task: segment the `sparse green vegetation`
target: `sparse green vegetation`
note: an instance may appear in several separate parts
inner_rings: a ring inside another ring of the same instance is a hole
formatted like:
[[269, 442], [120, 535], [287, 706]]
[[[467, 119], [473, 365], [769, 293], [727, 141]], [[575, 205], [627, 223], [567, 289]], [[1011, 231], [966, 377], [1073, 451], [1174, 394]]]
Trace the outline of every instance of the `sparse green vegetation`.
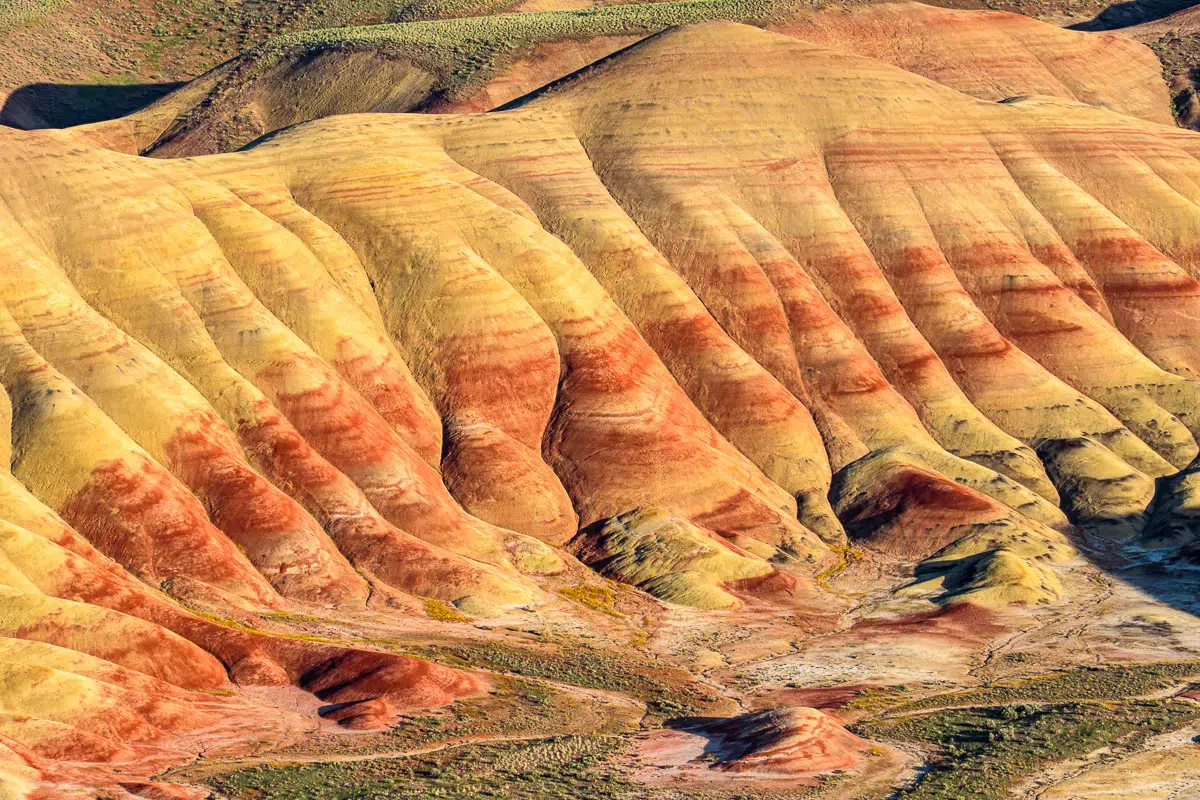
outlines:
[[41, 18], [51, 13], [54, 9], [62, 4], [65, 0], [0, 0], [0, 32]]
[[311, 615], [287, 611], [276, 611], [265, 613], [260, 615], [263, 620], [288, 624], [305, 623], [316, 624], [328, 624], [329, 620]]
[[500, 15], [312, 31], [281, 36], [265, 43], [251, 54], [252, 70], [262, 71], [286, 57], [329, 48], [367, 48], [411, 59], [416, 65], [435, 74], [444, 91], [452, 95], [483, 82], [522, 53], [542, 42], [588, 39], [603, 36], [649, 35], [677, 25], [714, 20], [726, 20], [761, 25], [785, 19], [801, 10], [821, 4], [804, 0], [695, 0], [691, 2], [644, 3], [574, 10]]
[[882, 687], [864, 689], [847, 702], [844, 707], [847, 711], [874, 712], [895, 707], [906, 696], [907, 688], [902, 686], [886, 686]]
[[[487, 740], [532, 740], [553, 734], [601, 736], [618, 735], [633, 729], [640, 716], [635, 707], [599, 707], [582, 703], [579, 695], [539, 681], [503, 676], [497, 679], [492, 694], [460, 701], [447, 708], [414, 713], [404, 716], [390, 729], [348, 736], [340, 733], [320, 733], [272, 755], [280, 764], [296, 759], [312, 760], [314, 756], [326, 759], [384, 757], [391, 754], [425, 750], [443, 745], [456, 746]], [[202, 761], [172, 770], [161, 778], [190, 784], [206, 780], [214, 773], [212, 764]]]
[[1045, 674], [1033, 677], [1005, 679], [982, 687], [926, 697], [910, 703], [892, 706], [891, 710], [898, 713], [955, 706], [990, 706], [1021, 701], [1046, 703], [1079, 700], [1120, 700], [1148, 695], [1177, 685], [1200, 675], [1200, 662], [1171, 663], [1107, 666], [1083, 666], [1069, 671]]
[[[782, 786], [749, 794], [739, 788], [700, 790], [649, 786], [634, 779], [627, 764], [620, 759], [625, 744], [615, 736], [554, 736], [530, 741], [465, 745], [415, 756], [336, 763], [282, 764], [245, 769], [208, 779], [209, 785], [233, 800], [375, 800], [502, 798], [506, 800], [752, 800], [800, 800], [813, 797], [816, 786]], [[830, 775], [821, 780], [821, 787], [840, 782], [842, 776]]]
[[366, 743], [371, 747], [390, 750], [416, 748], [439, 742], [457, 741], [480, 736], [510, 736], [535, 735], [552, 730], [574, 732], [565, 722], [577, 700], [543, 683], [517, 678], [501, 678], [497, 683], [494, 696], [488, 698], [462, 701], [441, 712], [404, 718], [395, 727], [371, 736], [375, 741]]
[[5, 76], [18, 85], [35, 77], [36, 73], [15, 78], [23, 67], [36, 65], [53, 70], [48, 78], [81, 83], [107, 85], [189, 79], [280, 33], [338, 26], [376, 24], [393, 20], [393, 0], [282, 0], [246, 3], [241, 0], [113, 0], [104, 3], [57, 0], [0, 0], [0, 38], [5, 46], [0, 49], [0, 86], [6, 86]]
[[613, 590], [605, 586], [589, 585], [582, 585], [560, 589], [558, 593], [562, 596], [593, 610], [618, 618], [622, 616], [614, 608], [616, 598]]
[[990, 800], [1004, 798], [1016, 782], [1051, 762], [1085, 755], [1101, 747], [1133, 747], [1150, 736], [1176, 729], [1200, 717], [1200, 708], [1174, 699], [1104, 704], [1068, 703], [1049, 705], [1017, 704], [985, 709], [953, 709], [926, 715], [895, 718], [852, 726], [853, 731], [868, 738], [933, 745], [941, 754], [923, 777], [898, 795], [906, 800]]
[[462, 665], [557, 681], [590, 688], [635, 692], [657, 692], [666, 688], [662, 681], [637, 675], [626, 669], [621, 669], [614, 658], [600, 652], [582, 648], [564, 652], [536, 652], [505, 645], [482, 648], [450, 646], [438, 650], [461, 661]]
[[1195, 102], [1197, 80], [1200, 76], [1198, 65], [1200, 61], [1200, 34], [1191, 33], [1180, 35], [1171, 34], [1156, 41], [1145, 43], [1152, 49], [1162, 65], [1163, 78], [1173, 90], [1172, 103], [1177, 121], [1185, 126], [1195, 122], [1193, 106]]
[[[245, 621], [223, 614], [211, 612], [194, 606], [176, 597], [181, 606], [196, 616], [225, 627], [247, 633], [328, 644], [346, 644], [335, 637], [293, 630], [267, 630]], [[326, 621], [307, 615], [284, 612], [273, 612], [261, 616], [261, 620], [284, 624], [307, 623], [325, 623]], [[166, 581], [163, 587], [170, 595], [170, 582]]]
[[390, 22], [408, 22], [489, 15], [507, 10], [518, 4], [518, 0], [397, 0], [390, 15]]
[[455, 622], [470, 622], [471, 618], [461, 613], [451, 605], [442, 601], [430, 598], [422, 598], [424, 611], [429, 618], [440, 621]]
[[554, 681], [587, 688], [621, 692], [646, 702], [652, 712], [672, 716], [698, 713], [721, 699], [707, 688], [682, 671], [660, 663], [649, 661], [641, 662], [626, 656], [599, 650], [583, 644], [575, 644], [552, 651], [537, 651], [499, 644], [482, 647], [451, 646], [435, 648], [428, 656], [454, 666], [472, 667]]
[[881, 712], [851, 728], [866, 738], [932, 745], [939, 754], [928, 773], [900, 796], [917, 800], [947, 800], [968, 797], [978, 800], [1006, 797], [1009, 786], [1048, 763], [1085, 755], [1101, 746], [1132, 747], [1149, 735], [1176, 729], [1200, 717], [1200, 707], [1174, 699], [1140, 699], [1180, 686], [1200, 674], [1200, 662], [1190, 662], [1078, 667], [1071, 670], [1027, 677], [1008, 678], [975, 688], [928, 696], [906, 703], [898, 686], [866, 691], [847, 706]]
[[620, 796], [635, 787], [605, 760], [619, 748], [619, 740], [609, 737], [563, 736], [528, 742], [460, 746], [419, 756], [340, 763], [326, 763], [257, 767], [228, 774], [210, 781], [216, 789], [237, 800], [243, 798], [259, 800], [360, 800], [364, 798], [414, 799], [437, 798], [505, 798], [537, 800], [598, 800]]

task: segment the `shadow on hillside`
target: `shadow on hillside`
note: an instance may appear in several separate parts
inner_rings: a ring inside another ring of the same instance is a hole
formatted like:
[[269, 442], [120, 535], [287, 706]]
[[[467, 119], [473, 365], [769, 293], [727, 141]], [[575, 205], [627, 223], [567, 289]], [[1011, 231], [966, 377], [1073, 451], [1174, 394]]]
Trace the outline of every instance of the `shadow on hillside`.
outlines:
[[112, 119], [131, 113], [144, 107], [183, 84], [177, 82], [136, 84], [77, 84], [33, 83], [19, 88], [8, 97], [0, 111], [0, 124], [26, 129], [45, 128], [60, 128]]
[[1071, 30], [1088, 31], [1106, 31], [1160, 19], [1197, 4], [1197, 0], [1127, 0], [1110, 6], [1091, 20], [1070, 26]]
[[[1180, 519], [1173, 531], [1178, 540], [1196, 539], [1188, 543], [1144, 549], [1138, 544], [1153, 513], [1153, 504], [1147, 513], [1112, 519], [1102, 524], [1077, 524], [1069, 538], [1080, 555], [1112, 579], [1137, 589], [1147, 597], [1200, 618], [1200, 593], [1196, 589], [1200, 582], [1200, 521], [1190, 518]], [[1160, 493], [1167, 479], [1160, 478], [1158, 482]]]
[[779, 731], [768, 731], [776, 736], [764, 736], [762, 730], [756, 730], [762, 722], [770, 717], [770, 712], [758, 712], [729, 717], [687, 716], [664, 720], [665, 728], [689, 733], [705, 739], [702, 758], [717, 764], [729, 763], [746, 755], [779, 735]]
[[1167, 563], [1143, 563], [1123, 568], [1105, 570], [1109, 576], [1141, 590], [1147, 596], [1176, 609], [1200, 616], [1200, 599], [1197, 595], [1197, 587], [1200, 582], [1200, 571], [1193, 559], [1172, 559]]

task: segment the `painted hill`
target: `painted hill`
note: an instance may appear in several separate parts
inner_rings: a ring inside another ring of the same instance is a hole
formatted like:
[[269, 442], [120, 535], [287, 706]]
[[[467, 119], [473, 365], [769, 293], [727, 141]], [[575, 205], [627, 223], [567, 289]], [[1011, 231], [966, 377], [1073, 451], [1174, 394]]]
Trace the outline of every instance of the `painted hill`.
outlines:
[[676, 25], [715, 19], [753, 24], [800, 39], [880, 59], [987, 101], [1034, 94], [1076, 100], [1170, 125], [1170, 103], [1153, 53], [1118, 36], [1080, 34], [1014, 14], [958, 11], [911, 3], [813, 11], [799, 2], [701, 0], [697, 1], [605, 7], [580, 11], [554, 11], [311, 32], [274, 39], [224, 64], [135, 115], [89, 127], [98, 142], [117, 149], [157, 156], [181, 156], [234, 150], [268, 132], [303, 121], [334, 114], [367, 111], [475, 112], [494, 109], [650, 35]]
[[[1186, 550], [1193, 542], [1200, 399], [1198, 250], [1200, 138], [1132, 113], [1148, 97], [1135, 70], [1098, 108], [1084, 73], [1059, 65], [1015, 68], [985, 94], [985, 50], [968, 25], [960, 47], [880, 60], [752, 26], [714, 22], [664, 31], [489, 114], [366, 114], [332, 117], [281, 131], [240, 152], [184, 159], [148, 159], [97, 147], [90, 131], [0, 131], [0, 367], [11, 469], [0, 473], [3, 622], [3, 778], [16, 796], [38, 783], [77, 782], [79, 765], [121, 762], [125, 784], [198, 752], [188, 734], [219, 728], [230, 738], [318, 713], [354, 731], [391, 725], [402, 713], [488, 693], [493, 677], [388, 651], [367, 634], [379, 620], [557, 620], [607, 614], [622, 582], [642, 615], [665, 601], [689, 614], [809, 614], [814, 628], [849, 604], [827, 585], [853, 554], [900, 578], [875, 594], [937, 620], [978, 612], [977, 636], [1009, 609], [1062, 602], [1072, 522], [1121, 543]], [[760, 745], [729, 771], [851, 763], [825, 750], [861, 743], [816, 712], [796, 711], [753, 718]], [[301, 612], [337, 614], [364, 630], [352, 643], [267, 633], [251, 621]], [[806, 22], [810, 38], [855, 34], [856, 50], [881, 50], [885, 30], [849, 14]], [[1025, 80], [1050, 81], [1077, 98], [1006, 95]], [[1011, 17], [993, 17], [1009, 47], [1037, 62], [1037, 39], [1013, 40]], [[282, 715], [260, 699], [267, 690], [313, 699]], [[85, 779], [119, 785], [104, 771]]]
[[[185, 81], [263, 41], [283, 33], [331, 26], [368, 24], [411, 18], [412, 13], [436, 14], [433, 2], [392, 3], [379, 0], [240, 2], [233, 0], [77, 0], [2, 0], [0, 8], [0, 122], [21, 127], [60, 127], [123, 113], [150, 102], [174, 82]], [[442, 8], [465, 11], [487, 5], [448, 1]]]

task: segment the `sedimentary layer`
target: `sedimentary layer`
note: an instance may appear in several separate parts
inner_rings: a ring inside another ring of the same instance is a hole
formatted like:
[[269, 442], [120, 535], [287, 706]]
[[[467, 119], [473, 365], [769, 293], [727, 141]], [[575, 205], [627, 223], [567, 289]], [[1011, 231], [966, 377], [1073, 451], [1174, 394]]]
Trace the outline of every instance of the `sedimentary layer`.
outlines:
[[38, 759], [125, 753], [220, 718], [223, 701], [195, 699], [239, 685], [299, 686], [349, 728], [384, 726], [406, 708], [438, 705], [488, 690], [487, 678], [392, 654], [267, 635], [191, 609], [266, 612], [321, 605], [352, 614], [386, 594], [394, 614], [439, 600], [475, 617], [552, 604], [543, 576], [589, 567], [674, 603], [719, 610], [751, 603], [835, 602], [813, 580], [852, 543], [915, 569], [906, 594], [940, 604], [1054, 603], [1064, 592], [1054, 564], [1073, 557], [1064, 533], [1073, 522], [1157, 548], [1190, 543], [1200, 405], [1199, 327], [1200, 140], [1193, 133], [1062, 97], [980, 98], [888, 63], [749, 26], [711, 23], [662, 33], [491, 115], [344, 115], [285, 130], [239, 153], [175, 160], [146, 159], [98, 147], [81, 131], [0, 131], [0, 367], [8, 468], [0, 473], [1, 669], [15, 781], [36, 780]]

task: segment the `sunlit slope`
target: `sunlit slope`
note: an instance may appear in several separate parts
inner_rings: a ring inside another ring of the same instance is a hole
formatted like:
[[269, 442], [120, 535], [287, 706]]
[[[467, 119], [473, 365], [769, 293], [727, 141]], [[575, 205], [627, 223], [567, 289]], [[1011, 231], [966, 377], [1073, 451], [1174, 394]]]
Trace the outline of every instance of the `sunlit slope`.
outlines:
[[[1195, 281], [1190, 274], [1189, 136], [1062, 100], [983, 103], [885, 63], [843, 54], [749, 27], [710, 24], [658, 36], [509, 112], [485, 117], [350, 117], [292, 130], [240, 155], [169, 163], [79, 148], [70, 134], [12, 134], [5, 190], [10, 360], [5, 383], [16, 402], [14, 472], [107, 554], [147, 580], [185, 576], [241, 603], [270, 603], [275, 595], [353, 605], [365, 597], [361, 569], [401, 591], [440, 597], [479, 611], [532, 600], [535, 575], [560, 568], [552, 551], [582, 528], [643, 507], [686, 521], [801, 575], [850, 529], [886, 549], [920, 559], [972, 535], [994, 548], [1032, 531], [1052, 549], [1066, 518], [1139, 514], [1152, 479], [1188, 465], [1196, 451]], [[131, 512], [128, 487], [153, 482], [160, 492]]]
[[1082, 33], [1006, 11], [966, 11], [908, 2], [862, 5], [829, 9], [772, 25], [771, 29], [806, 41], [882, 60], [982, 99], [997, 100], [1032, 94], [1060, 97], [1165, 124], [1172, 124], [1168, 93], [1159, 75], [1161, 67], [1152, 52], [1115, 33]]
[[945, 9], [911, 2], [819, 9], [801, 0], [693, 0], [689, 2], [618, 5], [583, 11], [552, 11], [318, 31], [279, 37], [219, 66], [150, 107], [129, 117], [86, 127], [94, 140], [115, 149], [171, 157], [233, 150], [270, 131], [301, 121], [342, 113], [377, 111], [463, 112], [491, 110], [671, 26], [714, 20], [748, 23], [803, 40], [877, 58], [987, 101], [1037, 93], [1075, 100], [1165, 124], [1172, 122], [1169, 94], [1151, 50], [1119, 35], [1078, 33], [1015, 14]]
[[[409, 658], [295, 639], [271, 637], [188, 612], [176, 600], [204, 601], [206, 584], [187, 576], [193, 569], [201, 579], [211, 579], [214, 571], [173, 551], [150, 548], [163, 567], [168, 560], [180, 574], [162, 583], [176, 598], [140, 581], [97, 550], [62, 517], [41, 502], [5, 468], [0, 477], [0, 667], [0, 737], [12, 754], [0, 769], [5, 796], [20, 797], [44, 784], [97, 788], [106, 784], [117, 797], [117, 778], [105, 771], [104, 763], [134, 765], [132, 772], [150, 774], [195, 754], [200, 736], [246, 740], [297, 726], [294, 715], [267, 712], [234, 696], [234, 687], [298, 687], [338, 705], [345, 724], [376, 726], [389, 724], [401, 710], [441, 705], [488, 689], [486, 679]], [[87, 399], [61, 382], [58, 388], [46, 388], [40, 411], [77, 435]], [[119, 508], [104, 509], [110, 517], [127, 514], [131, 505], [175, 509], [183, 502], [148, 479]], [[276, 608], [283, 603], [268, 586], [251, 579], [240, 599], [227, 592], [223, 598], [237, 604], [251, 593], [255, 602]], [[223, 574], [244, 579], [254, 571], [244, 561], [226, 554]], [[197, 522], [185, 515], [175, 519], [175, 532], [183, 538]], [[92, 538], [103, 519], [75, 520]], [[130, 549], [120, 554], [131, 570], [139, 568]], [[43, 361], [36, 370], [51, 379], [56, 371]], [[132, 794], [139, 781], [123, 781], [120, 785]], [[67, 457], [61, 460], [64, 475], [72, 469]], [[8, 394], [0, 405], [9, 417]], [[29, 395], [21, 395], [20, 403], [34, 403]], [[18, 454], [29, 444], [16, 441]]]
[[1193, 542], [1198, 379], [1200, 141], [1196, 134], [1058, 98], [985, 102], [892, 65], [751, 27], [725, 23], [670, 30], [498, 113], [483, 115], [356, 115], [291, 128], [241, 153], [177, 160], [145, 159], [96, 148], [76, 132], [0, 131], [0, 368], [11, 469], [0, 473], [0, 678], [5, 684], [0, 734], [15, 742], [11, 781], [36, 781], [35, 758], [130, 758], [175, 731], [218, 724], [229, 685], [296, 685], [327, 701], [350, 727], [386, 725], [400, 711], [486, 691], [484, 678], [397, 656], [265, 635], [191, 614], [182, 604], [269, 612], [302, 603], [404, 611], [434, 597], [473, 617], [553, 604], [544, 576], [587, 567], [673, 603], [704, 609], [821, 600], [814, 579], [849, 542], [918, 568], [905, 594], [943, 603], [1052, 603], [1063, 593], [1053, 563], [1069, 559], [1068, 521], [1158, 547]]

